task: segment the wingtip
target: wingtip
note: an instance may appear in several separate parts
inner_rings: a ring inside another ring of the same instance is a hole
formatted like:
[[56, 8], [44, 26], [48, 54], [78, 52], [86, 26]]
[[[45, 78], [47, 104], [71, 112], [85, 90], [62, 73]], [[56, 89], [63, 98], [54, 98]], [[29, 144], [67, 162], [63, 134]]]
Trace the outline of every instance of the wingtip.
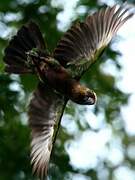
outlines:
[[40, 160], [36, 161], [38, 160], [32, 159], [31, 162], [32, 167], [32, 171], [33, 175], [37, 176], [40, 180], [43, 180], [47, 178], [48, 172], [48, 168], [49, 162], [45, 163], [42, 163], [41, 165]]
[[46, 166], [38, 167], [38, 168], [35, 166], [34, 165], [32, 171], [33, 175], [37, 176], [40, 180], [44, 180], [47, 179], [48, 171], [48, 165]]
[[132, 17], [135, 13], [135, 6], [133, 4], [129, 3], [127, 1], [122, 4], [123, 5], [117, 4], [116, 7], [117, 7], [116, 10], [119, 9], [120, 9], [122, 13], [122, 10], [126, 12], [124, 14], [128, 13], [126, 14], [128, 15], [132, 15]]

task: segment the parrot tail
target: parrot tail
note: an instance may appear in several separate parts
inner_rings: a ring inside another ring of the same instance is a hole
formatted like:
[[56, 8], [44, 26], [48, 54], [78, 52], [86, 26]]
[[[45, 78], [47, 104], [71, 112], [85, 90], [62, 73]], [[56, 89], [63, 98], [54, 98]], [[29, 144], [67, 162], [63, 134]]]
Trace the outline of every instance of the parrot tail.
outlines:
[[37, 49], [40, 51], [45, 51], [46, 47], [41, 33], [38, 26], [33, 22], [31, 20], [30, 22], [20, 28], [17, 33], [10, 41], [7, 47], [4, 52], [4, 62], [6, 63], [5, 67], [5, 71], [9, 73], [21, 74], [30, 73], [34, 73], [34, 69], [32, 66], [32, 62], [29, 62], [28, 54], [30, 50]]

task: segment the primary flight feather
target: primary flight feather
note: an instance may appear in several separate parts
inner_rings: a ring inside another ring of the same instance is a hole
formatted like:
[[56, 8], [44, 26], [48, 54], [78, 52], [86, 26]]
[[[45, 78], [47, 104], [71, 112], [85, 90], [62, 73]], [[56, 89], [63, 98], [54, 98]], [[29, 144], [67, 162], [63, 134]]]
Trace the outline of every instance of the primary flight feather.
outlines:
[[36, 74], [39, 78], [39, 83], [37, 89], [34, 91], [32, 100], [30, 101], [28, 114], [29, 116], [29, 125], [31, 129], [31, 162], [33, 166], [33, 170], [42, 180], [47, 174], [48, 165], [52, 149], [57, 133], [60, 121], [66, 104], [69, 99], [79, 104], [86, 105], [91, 105], [96, 103], [96, 95], [94, 91], [80, 84], [79, 80], [84, 72], [98, 59], [106, 47], [118, 30], [127, 20], [133, 16], [129, 8], [123, 5], [119, 7], [115, 6], [105, 8], [88, 16], [84, 22], [77, 23], [68, 30], [59, 42], [52, 56], [48, 52], [41, 33], [38, 26], [34, 22], [30, 22], [20, 28], [16, 36], [13, 37], [5, 50], [4, 61], [6, 65], [4, 70], [9, 73], [23, 74], [30, 73]]

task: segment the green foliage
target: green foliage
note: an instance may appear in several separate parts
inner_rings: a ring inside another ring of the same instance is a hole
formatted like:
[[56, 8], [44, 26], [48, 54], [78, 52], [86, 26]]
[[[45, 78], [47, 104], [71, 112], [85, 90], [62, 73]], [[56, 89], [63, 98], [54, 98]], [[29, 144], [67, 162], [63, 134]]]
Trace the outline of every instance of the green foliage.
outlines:
[[[57, 14], [62, 11], [62, 7], [53, 7], [50, 0], [32, 0], [26, 1], [20, 0], [5, 0], [0, 2], [0, 21], [7, 32], [8, 27], [12, 33], [4, 38], [0, 32], [0, 47], [2, 51], [0, 53], [0, 107], [0, 180], [19, 180], [34, 179], [31, 172], [29, 153], [30, 149], [30, 133], [26, 121], [27, 117], [26, 115], [28, 100], [31, 93], [36, 86], [37, 82], [37, 78], [34, 76], [17, 76], [13, 77], [4, 73], [3, 71], [4, 65], [2, 59], [3, 55], [3, 51], [6, 46], [11, 35], [15, 34], [15, 31], [23, 24], [32, 19], [38, 23], [45, 38], [49, 49], [52, 52], [56, 45], [62, 34], [57, 27]], [[98, 100], [97, 105], [93, 108], [93, 112], [97, 115], [101, 112], [106, 125], [112, 125], [112, 131], [121, 138], [122, 144], [125, 149], [133, 142], [134, 138], [129, 137], [124, 128], [121, 115], [120, 107], [128, 102], [128, 95], [119, 90], [116, 86], [116, 76], [106, 74], [99, 68], [108, 58], [115, 62], [116, 67], [119, 69], [121, 68], [116, 59], [120, 54], [109, 47], [102, 57], [82, 78], [82, 82], [96, 91], [98, 96]], [[70, 140], [75, 141], [75, 137], [86, 130], [90, 129], [87, 123], [81, 123], [86, 120], [84, 119], [80, 121], [81, 114], [85, 113], [85, 108], [78, 112], [78, 106], [70, 102], [64, 113], [71, 118], [71, 121], [75, 121], [78, 133], [69, 133], [66, 127], [60, 128], [60, 132], [54, 148], [50, 166], [49, 175], [51, 180], [73, 179], [71, 177], [80, 173], [89, 179], [96, 180], [98, 179], [98, 168], [89, 168], [85, 170], [73, 167], [70, 162], [69, 156], [64, 145]], [[86, 13], [78, 15], [80, 19], [84, 19], [84, 18], [90, 10], [97, 9], [102, 6], [98, 4], [98, 1], [80, 0], [74, 10], [74, 11], [82, 5], [87, 8]], [[106, 159], [99, 160], [99, 164], [103, 169], [107, 169], [110, 179], [112, 175], [113, 171], [116, 167], [111, 167]], [[127, 156], [126, 151], [123, 162], [129, 164], [131, 168], [135, 168], [135, 162]], [[15, 82], [20, 88], [16, 90], [13, 85]], [[13, 14], [15, 18], [6, 18]], [[121, 125], [117, 129], [117, 123]], [[91, 128], [91, 132], [95, 130]]]

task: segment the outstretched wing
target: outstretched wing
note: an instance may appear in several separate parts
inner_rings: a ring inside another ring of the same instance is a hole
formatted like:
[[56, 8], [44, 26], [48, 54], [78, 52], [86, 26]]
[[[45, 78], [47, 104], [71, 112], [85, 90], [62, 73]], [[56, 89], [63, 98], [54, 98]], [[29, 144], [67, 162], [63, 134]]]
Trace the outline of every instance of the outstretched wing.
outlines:
[[33, 170], [42, 180], [47, 174], [47, 170], [52, 148], [58, 129], [61, 118], [66, 104], [66, 101], [63, 96], [55, 93], [51, 88], [40, 83], [36, 91], [35, 91], [32, 99], [29, 106], [29, 124], [31, 128], [31, 134], [32, 138], [31, 147], [31, 162], [33, 166]]
[[90, 66], [102, 53], [105, 48], [111, 40], [118, 30], [127, 20], [133, 16], [133, 13], [129, 12], [130, 8], [125, 8], [124, 6], [120, 6], [119, 9], [115, 4], [115, 6], [102, 9], [98, 12], [94, 13], [94, 14], [87, 17], [84, 23], [78, 23], [72, 26], [65, 34], [58, 44], [54, 52], [54, 58], [58, 60], [62, 65], [70, 70], [73, 77], [80, 77]]

